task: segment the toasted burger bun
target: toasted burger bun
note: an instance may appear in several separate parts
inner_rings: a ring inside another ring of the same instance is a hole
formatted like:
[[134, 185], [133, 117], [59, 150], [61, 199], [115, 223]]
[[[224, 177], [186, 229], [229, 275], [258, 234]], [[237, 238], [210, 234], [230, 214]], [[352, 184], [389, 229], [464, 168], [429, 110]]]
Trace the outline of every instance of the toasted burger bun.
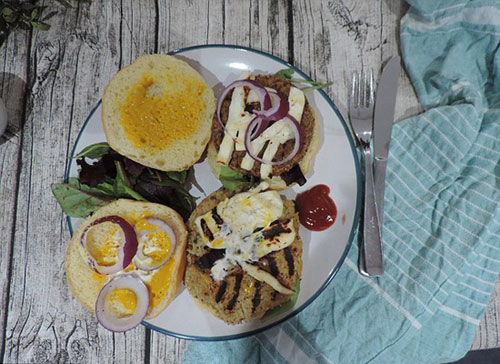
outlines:
[[[277, 167], [273, 167], [271, 178], [264, 180], [269, 183], [271, 189], [280, 190], [289, 188], [295, 184], [295, 182], [289, 185], [280, 177], [280, 173], [290, 170], [294, 165], [298, 164], [304, 176], [310, 169], [315, 155], [318, 152], [321, 140], [321, 121], [308, 102], [307, 97], [302, 120], [308, 115], [308, 124], [303, 130], [305, 133], [305, 140], [301, 151], [290, 161]], [[215, 117], [212, 127], [212, 137], [209, 144], [207, 153], [209, 162], [212, 172], [218, 179], [222, 165], [217, 162], [218, 147], [222, 138], [223, 131]], [[270, 87], [275, 89], [284, 96], [288, 96], [289, 90], [291, 83], [278, 76], [254, 76], [263, 86]], [[243, 152], [237, 152], [235, 151], [229, 166], [243, 174], [259, 177], [261, 175], [257, 172], [260, 167], [260, 162], [255, 161], [253, 171], [248, 171], [241, 169], [238, 162]], [[293, 141], [288, 141], [288, 150], [293, 145]], [[225, 100], [230, 100], [228, 95]], [[279, 148], [284, 148], [283, 145]]]
[[[175, 296], [183, 277], [185, 266], [185, 251], [187, 232], [182, 219], [180, 215], [169, 207], [153, 203], [121, 199], [113, 202], [99, 209], [91, 216], [84, 220], [74, 233], [68, 248], [64, 265], [68, 282], [74, 296], [88, 311], [95, 312], [95, 304], [99, 293], [106, 283], [110, 280], [110, 276], [100, 274], [90, 269], [84, 260], [80, 251], [80, 239], [86, 227], [91, 223], [99, 218], [112, 215], [117, 215], [129, 221], [131, 216], [142, 216], [155, 217], [163, 220], [174, 230], [177, 240], [175, 249], [169, 261], [151, 275], [151, 280], [145, 282], [150, 293], [150, 304], [146, 318], [153, 318], [165, 309]], [[151, 300], [153, 292], [155, 299]]]
[[210, 138], [210, 128], [215, 109], [215, 100], [212, 89], [206, 83], [199, 73], [185, 62], [172, 56], [164, 55], [146, 55], [138, 58], [135, 62], [119, 71], [112, 79], [105, 89], [102, 102], [102, 116], [105, 135], [110, 146], [119, 153], [143, 165], [165, 171], [181, 171], [187, 169], [199, 160]]
[[[238, 266], [233, 266], [222, 281], [215, 281], [211, 275], [210, 268], [206, 267], [207, 262], [213, 262], [217, 249], [211, 249], [203, 244], [203, 240], [196, 227], [195, 222], [197, 218], [211, 210], [226, 198], [231, 197], [243, 190], [239, 189], [232, 191], [221, 188], [204, 199], [193, 212], [187, 224], [189, 234], [187, 246], [187, 263], [185, 277], [185, 286], [199, 308], [206, 310], [218, 318], [230, 324], [236, 324], [263, 317], [267, 311], [284, 303], [290, 299], [290, 295], [279, 293], [268, 284], [257, 280]], [[298, 213], [295, 211], [294, 202], [289, 200], [284, 200], [284, 213], [279, 220], [292, 219], [297, 236], [292, 244], [285, 248], [266, 255], [259, 260], [258, 264], [262, 266], [272, 265], [276, 271], [274, 275], [280, 283], [292, 288], [300, 278], [302, 267], [302, 241], [298, 233], [299, 225]], [[293, 259], [293, 263], [289, 263], [289, 259]]]

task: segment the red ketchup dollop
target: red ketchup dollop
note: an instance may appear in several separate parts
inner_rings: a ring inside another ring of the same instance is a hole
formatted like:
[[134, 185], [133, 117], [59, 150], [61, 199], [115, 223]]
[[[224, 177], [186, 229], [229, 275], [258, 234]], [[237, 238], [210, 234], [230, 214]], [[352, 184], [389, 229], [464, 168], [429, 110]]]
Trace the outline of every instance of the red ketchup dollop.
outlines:
[[299, 214], [300, 222], [308, 229], [314, 231], [322, 231], [327, 229], [335, 222], [337, 215], [337, 209], [335, 204], [329, 195], [330, 189], [328, 186], [320, 184], [315, 186], [309, 190], [299, 194], [296, 199], [296, 204]]

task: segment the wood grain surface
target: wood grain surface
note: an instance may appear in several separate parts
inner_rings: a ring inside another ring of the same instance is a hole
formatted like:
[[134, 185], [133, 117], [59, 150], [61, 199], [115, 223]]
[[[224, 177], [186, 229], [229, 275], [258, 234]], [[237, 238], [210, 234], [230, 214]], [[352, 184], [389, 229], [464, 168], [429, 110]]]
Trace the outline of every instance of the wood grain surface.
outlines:
[[[294, 64], [315, 79], [334, 82], [327, 92], [346, 116], [347, 88], [351, 71], [364, 67], [379, 72], [384, 61], [398, 53], [398, 23], [407, 9], [403, 2], [387, 0], [358, 1], [354, 0], [332, 1], [309, 0], [299, 1], [231, 0], [173, 1], [96, 0], [89, 2], [75, 2], [73, 8], [66, 8], [45, 0], [48, 9], [60, 12], [50, 22], [52, 26], [49, 31], [17, 31], [0, 49], [2, 98], [6, 101], [9, 117], [8, 130], [0, 139], [0, 201], [3, 212], [0, 216], [0, 329], [0, 361], [6, 363], [103, 363], [120, 362], [143, 363], [179, 363], [189, 342], [153, 332], [141, 326], [126, 333], [114, 334], [102, 328], [95, 319], [72, 298], [66, 283], [63, 268], [64, 255], [70, 236], [64, 215], [50, 192], [50, 183], [62, 181], [76, 136], [87, 116], [99, 100], [108, 81], [120, 68], [129, 64], [142, 54], [165, 53], [178, 48], [200, 44], [221, 43], [251, 47], [276, 55]], [[500, 286], [498, 283], [473, 345], [473, 349], [499, 347]], [[402, 74], [396, 112], [397, 121], [418, 113], [421, 109], [406, 74]]]

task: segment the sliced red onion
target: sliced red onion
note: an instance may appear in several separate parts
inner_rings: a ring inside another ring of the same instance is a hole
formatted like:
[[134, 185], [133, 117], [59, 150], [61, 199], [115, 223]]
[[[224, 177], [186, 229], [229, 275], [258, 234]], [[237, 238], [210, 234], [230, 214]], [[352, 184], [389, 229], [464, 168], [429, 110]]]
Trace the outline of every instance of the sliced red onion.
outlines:
[[146, 221], [151, 224], [156, 226], [159, 229], [165, 232], [169, 237], [171, 241], [172, 245], [169, 255], [165, 259], [160, 262], [156, 262], [151, 258], [143, 254], [143, 249], [147, 238], [147, 234], [155, 230], [150, 230], [141, 232], [139, 238], [139, 244], [136, 255], [133, 260], [134, 263], [137, 268], [146, 271], [151, 271], [159, 268], [163, 266], [171, 257], [176, 245], [176, 236], [174, 230], [164, 221], [160, 219], [156, 218], [146, 218]]
[[288, 100], [280, 96], [274, 92], [269, 92], [270, 97], [272, 105], [269, 109], [257, 110], [253, 111], [254, 114], [258, 116], [265, 121], [275, 121], [280, 120], [285, 117], [288, 113], [290, 108]]
[[[149, 305], [149, 292], [145, 283], [138, 277], [132, 274], [121, 275], [112, 279], [103, 287], [98, 296], [95, 307], [96, 316], [101, 325], [107, 329], [116, 332], [122, 332], [136, 327], [143, 319], [146, 315]], [[117, 317], [108, 312], [105, 305], [106, 297], [110, 292], [117, 289], [129, 289], [135, 293], [137, 300], [137, 307], [135, 311], [131, 316], [125, 317]]]
[[218, 121], [223, 128], [226, 134], [230, 136], [233, 140], [237, 139], [231, 135], [222, 121], [220, 115], [221, 110], [223, 102], [227, 95], [230, 91], [237, 87], [249, 87], [250, 89], [255, 91], [259, 98], [260, 102], [261, 110], [266, 110], [272, 107], [271, 98], [268, 91], [261, 85], [257, 81], [251, 80], [237, 80], [229, 85], [223, 92], [219, 98], [217, 104], [217, 108], [216, 112]]
[[[119, 216], [115, 215], [110, 215], [98, 219], [92, 222], [84, 231], [80, 240], [81, 246], [88, 255], [86, 261], [90, 268], [98, 272], [98, 273], [108, 275], [116, 273], [122, 270], [128, 266], [136, 254], [138, 245], [137, 237], [134, 229], [126, 220]], [[98, 264], [88, 251], [87, 246], [87, 237], [89, 229], [104, 222], [109, 222], [118, 225], [119, 228], [123, 236], [124, 243], [119, 248], [116, 263], [111, 266], [103, 266]]]
[[256, 123], [255, 119], [249, 124], [245, 134], [245, 148], [249, 156], [253, 159], [261, 163], [272, 165], [280, 165], [285, 163], [289, 161], [295, 157], [300, 150], [303, 143], [304, 138], [302, 130], [299, 123], [295, 118], [290, 115], [288, 115], [280, 120], [284, 122], [289, 125], [292, 129], [294, 133], [294, 147], [291, 153], [284, 159], [276, 162], [272, 161], [267, 161], [261, 158], [257, 155], [253, 153], [251, 143], [251, 136], [249, 131], [253, 126], [252, 124]]

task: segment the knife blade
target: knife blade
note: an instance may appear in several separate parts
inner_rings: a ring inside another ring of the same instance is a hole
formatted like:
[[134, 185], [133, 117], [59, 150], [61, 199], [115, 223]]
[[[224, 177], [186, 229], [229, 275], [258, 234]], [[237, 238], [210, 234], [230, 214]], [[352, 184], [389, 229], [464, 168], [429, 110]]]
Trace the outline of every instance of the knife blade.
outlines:
[[385, 179], [387, 160], [389, 149], [394, 118], [395, 105], [401, 67], [399, 55], [390, 59], [384, 68], [380, 80], [378, 84], [376, 93], [373, 130], [374, 166], [375, 196], [381, 235], [382, 234]]

